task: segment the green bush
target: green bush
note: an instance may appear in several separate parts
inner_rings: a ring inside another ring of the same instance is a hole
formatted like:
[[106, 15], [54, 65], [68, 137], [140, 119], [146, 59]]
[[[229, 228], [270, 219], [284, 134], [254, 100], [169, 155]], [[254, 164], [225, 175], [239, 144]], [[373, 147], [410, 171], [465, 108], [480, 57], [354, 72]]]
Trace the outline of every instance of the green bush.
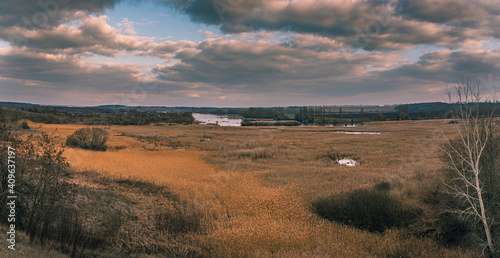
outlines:
[[71, 135], [67, 137], [66, 146], [71, 147], [80, 148], [99, 151], [105, 151], [107, 148], [106, 144], [108, 136], [108, 133], [104, 129], [98, 128], [81, 128], [76, 131]]
[[396, 227], [403, 227], [412, 223], [417, 218], [417, 213], [408, 208], [404, 207], [401, 203], [390, 196], [388, 191], [360, 189], [344, 195], [332, 196], [319, 199], [313, 203], [313, 208], [317, 214], [326, 219], [339, 222], [373, 232], [382, 232], [389, 228]]

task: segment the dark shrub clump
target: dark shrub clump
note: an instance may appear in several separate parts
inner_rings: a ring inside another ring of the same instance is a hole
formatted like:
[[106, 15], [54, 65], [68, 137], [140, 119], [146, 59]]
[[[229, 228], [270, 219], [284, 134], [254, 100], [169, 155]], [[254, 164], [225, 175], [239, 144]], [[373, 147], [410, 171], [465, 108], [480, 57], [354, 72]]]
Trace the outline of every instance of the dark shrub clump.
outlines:
[[108, 137], [108, 133], [104, 129], [98, 128], [81, 128], [76, 131], [71, 135], [67, 137], [66, 146], [71, 147], [80, 148], [99, 151], [104, 151], [107, 149], [106, 142]]
[[384, 182], [377, 183], [374, 187], [375, 190], [384, 191], [390, 191], [392, 187], [390, 182], [388, 182], [384, 181]]
[[326, 219], [339, 222], [373, 232], [382, 232], [389, 228], [396, 227], [402, 227], [407, 226], [413, 222], [417, 216], [416, 212], [403, 206], [400, 202], [391, 197], [387, 191], [360, 189], [344, 195], [333, 196], [321, 198], [313, 203], [313, 209], [317, 214]]
[[22, 129], [26, 130], [30, 129], [30, 128], [27, 122], [26, 121], [22, 121], [19, 125], [19, 128]]

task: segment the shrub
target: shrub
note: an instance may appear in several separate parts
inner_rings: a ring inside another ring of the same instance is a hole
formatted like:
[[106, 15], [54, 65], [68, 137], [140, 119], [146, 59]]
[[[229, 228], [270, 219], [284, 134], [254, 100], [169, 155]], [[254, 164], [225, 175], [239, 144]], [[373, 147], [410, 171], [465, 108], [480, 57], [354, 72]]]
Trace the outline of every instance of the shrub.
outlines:
[[[69, 223], [65, 218], [71, 215], [78, 215], [73, 207], [76, 195], [76, 189], [74, 184], [69, 182], [72, 176], [72, 172], [63, 156], [63, 149], [58, 145], [46, 133], [38, 136], [30, 135], [25, 139], [15, 135], [8, 145], [12, 145], [16, 150], [16, 192], [19, 196], [16, 200], [16, 230], [24, 230], [29, 237], [30, 242], [37, 240], [42, 245], [51, 242], [58, 242], [61, 247], [68, 247], [64, 250], [73, 250], [82, 249], [81, 242], [71, 242], [77, 236], [75, 229], [80, 225], [73, 223]], [[7, 196], [8, 188], [2, 188], [6, 183], [7, 175], [6, 171], [7, 165], [7, 160], [0, 159], [0, 196]], [[0, 223], [7, 223], [7, 210], [1, 209], [0, 214]], [[0, 143], [0, 154], [6, 156], [7, 144]], [[6, 207], [6, 198], [0, 198], [0, 206]]]
[[96, 128], [81, 128], [76, 131], [71, 135], [67, 137], [66, 146], [87, 149], [91, 150], [104, 151], [107, 149], [106, 142], [108, 137], [108, 133], [104, 129]]
[[471, 231], [470, 225], [469, 225], [455, 213], [446, 212], [442, 212], [438, 214], [436, 223], [438, 234], [439, 240], [443, 243], [450, 246], [455, 246], [459, 244], [465, 240], [465, 236]]
[[[0, 142], [3, 141], [8, 141], [12, 138], [11, 133], [12, 129], [10, 124], [8, 123], [8, 119], [4, 110], [5, 109], [0, 108]], [[6, 156], [1, 156], [4, 157]]]
[[391, 197], [387, 191], [360, 189], [362, 190], [356, 190], [347, 194], [322, 198], [313, 203], [313, 208], [317, 214], [326, 219], [339, 222], [373, 232], [382, 232], [389, 228], [396, 227], [403, 227], [408, 225], [416, 219], [416, 212], [404, 207], [400, 202]]
[[25, 129], [26, 130], [30, 129], [30, 128], [27, 122], [25, 120], [23, 121], [19, 124], [19, 128], [21, 129]]

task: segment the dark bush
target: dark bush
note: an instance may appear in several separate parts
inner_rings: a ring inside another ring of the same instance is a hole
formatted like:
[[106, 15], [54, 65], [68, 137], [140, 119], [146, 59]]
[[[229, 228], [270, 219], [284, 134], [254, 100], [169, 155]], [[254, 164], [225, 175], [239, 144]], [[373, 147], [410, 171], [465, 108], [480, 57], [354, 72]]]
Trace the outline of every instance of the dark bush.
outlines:
[[466, 221], [460, 219], [458, 215], [454, 213], [447, 212], [443, 212], [438, 215], [436, 224], [438, 233], [439, 240], [445, 244], [451, 246], [455, 246], [461, 243], [465, 238], [466, 234], [470, 232], [469, 224], [467, 225]]
[[386, 181], [378, 183], [374, 186], [375, 191], [376, 190], [383, 191], [390, 191], [392, 187], [391, 183]]
[[314, 210], [317, 214], [326, 219], [339, 222], [373, 232], [382, 232], [389, 228], [396, 227], [403, 227], [412, 223], [417, 218], [417, 212], [405, 207], [398, 201], [391, 197], [387, 191], [360, 189], [362, 190], [356, 190], [347, 194], [322, 198], [313, 203]]
[[19, 128], [21, 129], [25, 129], [26, 130], [30, 129], [30, 128], [27, 122], [25, 120], [23, 121], [19, 124]]
[[67, 137], [66, 146], [87, 149], [91, 150], [104, 151], [107, 149], [106, 142], [108, 137], [108, 133], [104, 129], [96, 128], [81, 128], [76, 131], [71, 135]]

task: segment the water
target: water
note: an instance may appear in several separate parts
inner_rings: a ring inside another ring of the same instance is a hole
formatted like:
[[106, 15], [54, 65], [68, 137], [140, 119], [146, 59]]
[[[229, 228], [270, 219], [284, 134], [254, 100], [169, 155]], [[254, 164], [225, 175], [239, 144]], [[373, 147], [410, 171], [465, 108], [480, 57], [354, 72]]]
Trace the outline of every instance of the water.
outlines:
[[381, 134], [380, 132], [370, 132], [354, 131], [334, 131], [334, 133], [352, 134], [358, 135], [359, 134], [368, 134], [372, 135]]
[[357, 127], [360, 125], [356, 124], [349, 124], [345, 125], [323, 125], [326, 127]]
[[228, 118], [227, 116], [223, 116], [211, 114], [207, 114], [193, 113], [193, 117], [202, 124], [216, 124], [220, 126], [241, 126], [242, 120], [243, 119]]

